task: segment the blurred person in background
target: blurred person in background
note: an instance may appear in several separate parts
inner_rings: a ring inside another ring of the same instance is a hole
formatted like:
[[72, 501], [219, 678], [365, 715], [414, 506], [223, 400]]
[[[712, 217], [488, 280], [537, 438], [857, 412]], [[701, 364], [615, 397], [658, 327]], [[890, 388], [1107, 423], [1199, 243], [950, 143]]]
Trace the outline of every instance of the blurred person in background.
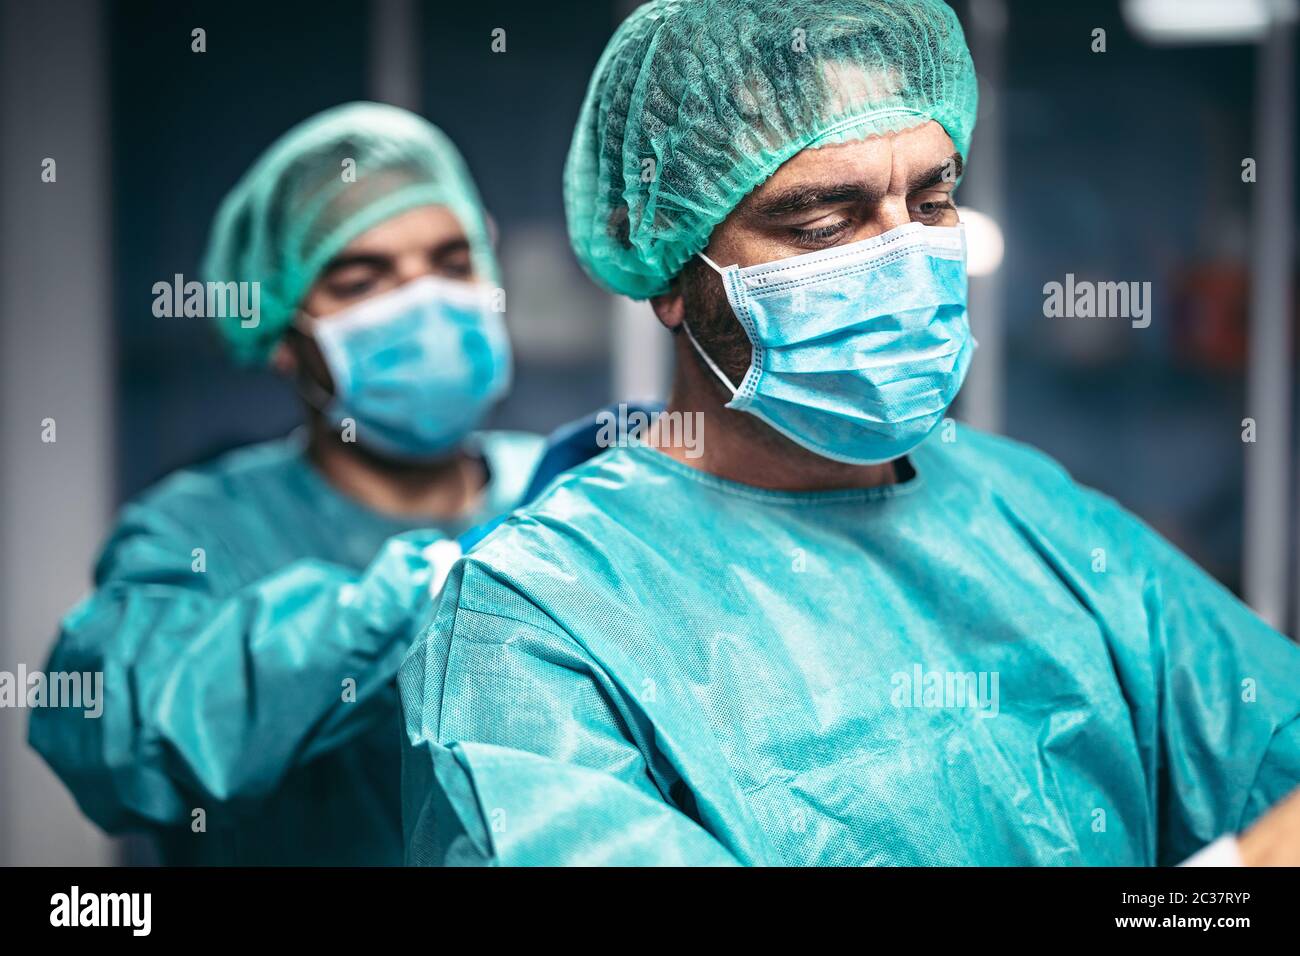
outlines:
[[65, 617], [49, 671], [103, 671], [103, 717], [91, 721], [70, 709], [44, 708], [33, 717], [29, 738], [73, 792], [85, 813], [110, 832], [145, 829], [157, 834], [165, 863], [304, 864], [393, 864], [401, 861], [397, 669], [456, 535], [516, 505], [540, 452], [541, 440], [532, 435], [474, 430], [510, 384], [511, 355], [496, 296], [498, 270], [477, 190], [452, 142], [423, 118], [393, 107], [358, 102], [329, 110], [298, 125], [271, 146], [229, 194], [216, 217], [204, 265], [205, 280], [257, 290], [257, 314], [220, 317], [216, 327], [238, 362], [268, 364], [293, 381], [305, 404], [306, 424], [292, 435], [179, 471], [127, 505], [95, 568], [96, 591]]
[[941, 0], [655, 0], [631, 14], [594, 71], [564, 175], [570, 238], [582, 266], [607, 290], [649, 301], [674, 338], [676, 371], [667, 415], [702, 417], [702, 455], [687, 454], [663, 418], [628, 447], [613, 448], [568, 472], [458, 562], [399, 676], [409, 745], [402, 758], [409, 863], [1150, 865], [1177, 863], [1198, 852], [1218, 861], [1300, 858], [1300, 801], [1265, 816], [1240, 845], [1232, 838], [1300, 783], [1300, 651], [1143, 523], [1033, 449], [944, 421], [974, 352], [966, 314], [965, 240], [952, 199], [976, 120], [976, 76], [958, 21]]

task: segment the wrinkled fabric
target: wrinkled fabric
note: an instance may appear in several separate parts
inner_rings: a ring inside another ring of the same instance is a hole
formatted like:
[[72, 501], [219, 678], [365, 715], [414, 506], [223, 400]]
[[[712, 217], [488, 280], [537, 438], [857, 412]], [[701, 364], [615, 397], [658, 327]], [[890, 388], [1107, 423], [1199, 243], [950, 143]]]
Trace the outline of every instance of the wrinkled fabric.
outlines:
[[[529, 503], [536, 499], [557, 476], [599, 454], [604, 448], [612, 446], [611, 438], [617, 441], [617, 436], [609, 434], [621, 415], [624, 422], [639, 416], [646, 419], [652, 414], [663, 410], [663, 404], [658, 402], [632, 403], [625, 402], [607, 406], [591, 414], [562, 425], [547, 436], [545, 447], [520, 502]], [[461, 534], [457, 539], [464, 551], [468, 551], [506, 519], [509, 515], [504, 513]]]
[[418, 522], [377, 514], [335, 491], [309, 464], [298, 436], [233, 452], [206, 466], [180, 471], [126, 506], [95, 570], [95, 591], [68, 614], [47, 667], [51, 671], [103, 671], [103, 716], [87, 720], [78, 709], [33, 710], [29, 740], [59, 774], [88, 816], [108, 831], [147, 830], [158, 835], [163, 862], [174, 864], [397, 864], [402, 859], [398, 784], [400, 725], [394, 675], [429, 599], [438, 544], [488, 515], [515, 505], [540, 451], [541, 439], [515, 432], [474, 435], [492, 475], [479, 510], [441, 528], [419, 529]]
[[979, 98], [974, 67], [956, 16], [943, 0], [808, 0], [795, 4], [779, 0], [655, 0], [636, 9], [612, 36], [591, 78], [563, 172], [566, 218], [574, 254], [592, 279], [610, 291], [641, 299], [663, 294], [688, 260], [706, 247], [711, 230], [750, 192], [802, 149], [860, 140], [936, 122], [948, 132], [962, 158], [967, 158]]
[[487, 221], [475, 184], [455, 145], [435, 126], [414, 113], [386, 104], [359, 102], [333, 107], [300, 123], [276, 140], [226, 196], [214, 221], [201, 269], [206, 283], [258, 283], [260, 313], [253, 322], [237, 315], [211, 316], [231, 356], [243, 365], [265, 363], [298, 309], [299, 303], [326, 264], [361, 234], [396, 216], [422, 206], [443, 206], [452, 211], [466, 235], [475, 272], [482, 281], [498, 283], [499, 273]]
[[752, 345], [752, 364], [740, 383], [733, 385], [685, 326], [692, 345], [733, 397], [725, 407], [752, 414], [798, 444], [828, 459], [855, 464], [881, 464], [906, 454], [936, 428], [963, 383], [975, 344], [967, 320], [966, 246], [963, 227], [937, 227], [909, 223], [866, 240], [744, 268], [733, 264], [723, 269], [702, 256], [721, 275], [732, 310]]
[[329, 421], [339, 430], [354, 421], [357, 442], [389, 456], [410, 460], [434, 458], [460, 443], [509, 389], [512, 372], [511, 350], [503, 316], [490, 307], [490, 292], [485, 285], [425, 276], [315, 323], [313, 333], [332, 377], [333, 397], [324, 411]]
[[1145, 865], [1178, 863], [1223, 833], [1240, 830], [1300, 782], [1300, 652], [1158, 535], [1106, 497], [1077, 485], [1052, 460], [1018, 444], [963, 428], [937, 431], [899, 465], [899, 484], [809, 493], [765, 490], [712, 477], [646, 447], [615, 448], [557, 479], [536, 503], [519, 511], [459, 562], [399, 674], [407, 736], [403, 756], [403, 815], [408, 863], [611, 864]]

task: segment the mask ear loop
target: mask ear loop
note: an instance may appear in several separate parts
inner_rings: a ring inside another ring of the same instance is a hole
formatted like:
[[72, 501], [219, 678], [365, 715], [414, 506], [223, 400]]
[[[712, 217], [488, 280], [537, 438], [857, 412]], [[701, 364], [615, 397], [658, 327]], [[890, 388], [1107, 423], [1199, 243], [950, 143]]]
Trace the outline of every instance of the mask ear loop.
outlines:
[[[305, 370], [301, 362], [298, 362], [294, 377], [300, 397], [316, 412], [328, 419], [330, 412], [330, 407], [337, 397], [331, 394]], [[315, 318], [299, 311], [291, 324], [298, 333], [316, 343], [319, 350], [319, 344], [309, 323], [304, 321], [302, 317]]]
[[[695, 350], [708, 367], [728, 390], [734, 398], [738, 393], [737, 387], [733, 385], [729, 379], [703, 348], [693, 334], [687, 322], [683, 320], [682, 326]], [[725, 271], [711, 259], [702, 252], [696, 254], [721, 276], [725, 276]]]
[[725, 271], [722, 267], [718, 266], [714, 261], [702, 252], [696, 254], [720, 275], [724, 275]]
[[705, 351], [694, 336], [688, 324], [683, 320], [683, 328], [696, 351], [709, 368], [735, 398], [738, 390]]

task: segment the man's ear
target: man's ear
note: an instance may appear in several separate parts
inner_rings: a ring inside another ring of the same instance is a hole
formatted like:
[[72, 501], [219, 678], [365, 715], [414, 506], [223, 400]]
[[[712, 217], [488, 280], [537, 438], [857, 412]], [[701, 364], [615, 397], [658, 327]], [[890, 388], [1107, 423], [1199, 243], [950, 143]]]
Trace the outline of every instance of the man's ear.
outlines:
[[649, 300], [655, 314], [663, 326], [673, 332], [684, 323], [685, 311], [684, 297], [681, 292], [681, 276], [674, 281], [670, 291], [661, 295], [653, 297]]
[[277, 373], [291, 379], [295, 377], [299, 365], [297, 356], [289, 344], [286, 336], [281, 338], [275, 347], [270, 357], [270, 365]]

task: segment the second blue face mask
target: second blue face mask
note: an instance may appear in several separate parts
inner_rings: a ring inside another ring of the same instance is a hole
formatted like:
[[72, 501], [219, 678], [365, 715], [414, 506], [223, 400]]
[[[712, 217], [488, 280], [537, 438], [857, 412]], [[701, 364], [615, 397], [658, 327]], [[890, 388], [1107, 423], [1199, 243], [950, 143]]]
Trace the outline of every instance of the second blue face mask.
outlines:
[[686, 329], [696, 350], [733, 395], [725, 407], [751, 413], [800, 445], [824, 457], [853, 464], [875, 464], [898, 458], [916, 446], [938, 425], [964, 380], [975, 344], [968, 327], [965, 240], [963, 227], [934, 227], [910, 223], [871, 239], [751, 267], [721, 267], [702, 256], [722, 276], [730, 304], [753, 345], [750, 369], [738, 387], [732, 384]]
[[480, 285], [427, 276], [315, 322], [311, 328], [333, 379], [334, 394], [322, 411], [335, 427], [344, 428], [347, 418], [355, 421], [357, 442], [377, 452], [402, 459], [427, 459], [452, 450], [480, 422], [489, 409], [509, 389], [512, 357], [503, 319], [489, 304], [490, 290]]

